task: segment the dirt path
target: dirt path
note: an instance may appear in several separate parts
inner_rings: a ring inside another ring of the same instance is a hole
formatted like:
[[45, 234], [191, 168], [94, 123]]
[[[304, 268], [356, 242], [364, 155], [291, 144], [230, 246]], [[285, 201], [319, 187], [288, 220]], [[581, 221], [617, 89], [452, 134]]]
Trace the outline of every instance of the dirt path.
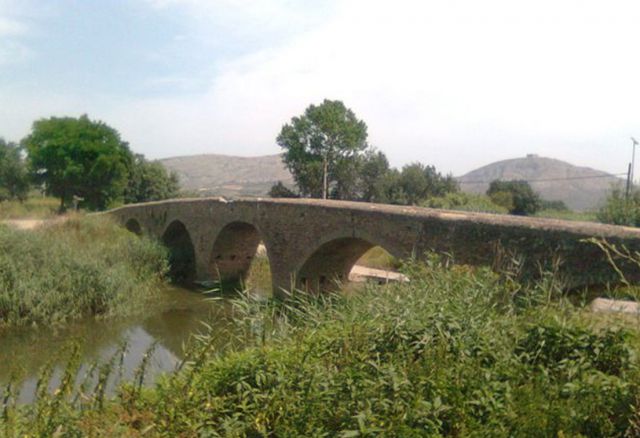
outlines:
[[10, 220], [6, 220], [0, 221], [0, 223], [10, 226], [10, 227], [22, 230], [29, 230], [34, 229], [42, 225], [47, 222], [47, 220], [37, 219], [12, 219]]
[[32, 230], [45, 225], [50, 225], [56, 223], [61, 222], [67, 219], [65, 216], [62, 216], [51, 219], [14, 219], [0, 220], [0, 224], [6, 225], [13, 228], [21, 230]]

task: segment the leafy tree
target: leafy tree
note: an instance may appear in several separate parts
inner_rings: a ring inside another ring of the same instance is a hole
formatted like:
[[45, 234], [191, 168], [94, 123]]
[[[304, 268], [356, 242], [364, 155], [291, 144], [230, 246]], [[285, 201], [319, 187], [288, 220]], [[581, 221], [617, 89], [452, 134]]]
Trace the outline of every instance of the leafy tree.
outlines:
[[399, 183], [406, 198], [406, 203], [410, 205], [417, 205], [431, 197], [436, 197], [443, 196], [447, 193], [458, 191], [458, 185], [454, 178], [450, 175], [444, 176], [437, 171], [434, 166], [426, 166], [420, 163], [413, 163], [403, 167], [402, 171], [399, 177]]
[[269, 192], [269, 196], [273, 198], [298, 198], [299, 195], [287, 187], [280, 181], [272, 186]]
[[124, 203], [132, 203], [154, 201], [178, 197], [180, 190], [178, 175], [174, 172], [170, 172], [159, 162], [149, 161], [145, 159], [143, 155], [136, 154], [130, 165], [128, 184], [124, 193]]
[[319, 105], [310, 105], [301, 116], [293, 117], [289, 123], [283, 126], [277, 138], [277, 142], [285, 151], [283, 159], [286, 165], [291, 172], [302, 195], [306, 196], [327, 198], [331, 187], [336, 187], [337, 196], [344, 196], [343, 192], [352, 190], [352, 182], [345, 179], [346, 176], [352, 176], [357, 162], [356, 158], [367, 148], [367, 127], [364, 122], [356, 118], [355, 114], [340, 101], [325, 100]]
[[386, 198], [384, 192], [384, 183], [386, 175], [390, 172], [390, 168], [388, 160], [385, 154], [379, 151], [370, 150], [365, 152], [359, 172], [361, 195], [361, 200], [368, 202], [384, 202]]
[[67, 117], [43, 119], [34, 122], [31, 133], [22, 141], [28, 152], [30, 166], [37, 180], [44, 182], [48, 193], [60, 199], [60, 211], [64, 210], [75, 195], [83, 198], [82, 205], [90, 209], [97, 210], [103, 209], [122, 198], [127, 185], [128, 171], [131, 165], [132, 155], [126, 143], [122, 141], [118, 132], [103, 122], [90, 120], [86, 114], [78, 118]]
[[614, 187], [609, 194], [606, 200], [605, 205], [601, 207], [597, 214], [598, 221], [610, 224], [640, 227], [640, 191], [634, 190], [628, 198], [620, 187]]
[[490, 184], [487, 194], [494, 203], [504, 207], [508, 210], [510, 214], [521, 215], [533, 215], [541, 208], [541, 201], [537, 193], [534, 192], [528, 182], [519, 180], [509, 181], [494, 180]]
[[16, 144], [11, 142], [7, 142], [0, 137], [0, 201], [10, 199], [16, 199], [21, 201], [25, 200], [28, 194], [30, 183], [29, 175], [23, 158], [22, 149]]

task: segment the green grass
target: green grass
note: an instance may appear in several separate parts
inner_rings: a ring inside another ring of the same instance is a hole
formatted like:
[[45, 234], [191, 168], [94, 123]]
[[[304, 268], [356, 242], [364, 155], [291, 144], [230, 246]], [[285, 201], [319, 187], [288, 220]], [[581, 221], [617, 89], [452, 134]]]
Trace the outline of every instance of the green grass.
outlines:
[[537, 217], [550, 218], [554, 219], [569, 220], [578, 221], [597, 222], [596, 212], [578, 212], [570, 210], [541, 210], [534, 215]]
[[356, 263], [358, 265], [365, 266], [371, 268], [387, 270], [395, 270], [400, 266], [400, 262], [387, 251], [383, 248], [379, 246], [375, 246], [366, 252]]
[[269, 261], [266, 255], [256, 255], [253, 260], [244, 282], [244, 286], [247, 290], [256, 291], [262, 295], [268, 297], [272, 295], [272, 279]]
[[[436, 258], [424, 264], [410, 264], [404, 267], [412, 282], [366, 287], [359, 295], [307, 297], [298, 294], [285, 303], [254, 301], [248, 296], [235, 302], [236, 338], [223, 334], [230, 347], [212, 352], [217, 333], [202, 337], [190, 351], [186, 367], [150, 388], [142, 388], [140, 378], [121, 387], [116, 399], [106, 400], [98, 385], [77, 397], [72, 383], [63, 384], [50, 396], [45, 390], [31, 407], [14, 407], [9, 396], [0, 419], [0, 428], [6, 435], [113, 436], [340, 436], [344, 437], [367, 436], [494, 436], [637, 436], [640, 432], [640, 375], [638, 367], [639, 341], [637, 327], [622, 320], [604, 320], [567, 301], [551, 276], [526, 289], [485, 269], [443, 266]], [[45, 388], [46, 372], [41, 380]]]
[[0, 220], [15, 219], [46, 219], [56, 216], [60, 201], [54, 198], [33, 196], [23, 202], [17, 201], [0, 201]]
[[37, 324], [50, 325], [88, 316], [108, 316], [130, 314], [138, 311], [147, 299], [155, 293], [160, 280], [166, 269], [166, 252], [157, 242], [138, 237], [104, 217], [93, 216], [67, 220], [62, 223], [31, 231], [17, 231], [0, 224], [0, 327]]

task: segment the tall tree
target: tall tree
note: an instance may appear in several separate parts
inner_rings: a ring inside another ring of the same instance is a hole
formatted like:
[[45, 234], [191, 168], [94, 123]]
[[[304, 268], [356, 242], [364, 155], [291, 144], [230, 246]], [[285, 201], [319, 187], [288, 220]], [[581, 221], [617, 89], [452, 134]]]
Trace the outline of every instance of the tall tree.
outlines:
[[175, 172], [170, 172], [159, 162], [149, 161], [145, 159], [143, 155], [136, 154], [131, 162], [128, 183], [124, 193], [124, 203], [133, 203], [155, 201], [177, 197], [180, 191], [180, 187], [178, 177]]
[[44, 182], [48, 193], [60, 199], [60, 210], [64, 210], [75, 196], [82, 198], [81, 205], [94, 210], [104, 209], [113, 203], [121, 200], [126, 186], [132, 155], [127, 144], [122, 141], [118, 132], [103, 122], [90, 120], [85, 114], [79, 118], [68, 117], [43, 119], [34, 122], [31, 133], [21, 142], [27, 150], [31, 169], [37, 179]]
[[306, 196], [327, 198], [330, 192], [330, 187], [336, 184], [340, 176], [348, 175], [350, 167], [355, 164], [355, 160], [367, 147], [367, 125], [357, 118], [352, 110], [348, 109], [341, 101], [325, 100], [319, 105], [310, 105], [301, 116], [293, 117], [289, 123], [283, 126], [277, 138], [277, 142], [285, 151], [283, 160], [292, 174], [301, 193]]
[[28, 194], [30, 182], [29, 176], [20, 146], [12, 142], [7, 142], [2, 138], [0, 138], [0, 200], [12, 199], [25, 200]]

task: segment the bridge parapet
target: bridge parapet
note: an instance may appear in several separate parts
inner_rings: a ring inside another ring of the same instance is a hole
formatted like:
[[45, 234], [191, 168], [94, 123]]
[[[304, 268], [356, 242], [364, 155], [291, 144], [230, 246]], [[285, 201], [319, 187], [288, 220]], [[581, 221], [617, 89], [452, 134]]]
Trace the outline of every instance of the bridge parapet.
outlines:
[[[143, 232], [161, 239], [171, 247], [175, 259], [191, 260], [192, 270], [181, 266], [175, 267], [185, 270], [185, 277], [201, 280], [240, 278], [246, 273], [259, 241], [264, 242], [270, 263], [274, 293], [279, 294], [293, 286], [314, 289], [322, 288], [336, 279], [345, 281], [354, 262], [371, 247], [379, 245], [398, 258], [414, 257], [422, 258], [429, 250], [449, 254], [455, 262], [476, 265], [495, 265], [506, 258], [518, 260], [522, 277], [533, 277], [546, 269], [556, 269], [570, 287], [620, 281], [601, 248], [584, 240], [592, 237], [604, 239], [633, 251], [640, 251], [640, 229], [583, 222], [440, 210], [415, 207], [310, 199], [252, 199], [195, 198], [128, 205], [108, 212], [134, 232]], [[631, 281], [640, 280], [640, 273], [636, 264], [621, 262], [619, 266]]]

